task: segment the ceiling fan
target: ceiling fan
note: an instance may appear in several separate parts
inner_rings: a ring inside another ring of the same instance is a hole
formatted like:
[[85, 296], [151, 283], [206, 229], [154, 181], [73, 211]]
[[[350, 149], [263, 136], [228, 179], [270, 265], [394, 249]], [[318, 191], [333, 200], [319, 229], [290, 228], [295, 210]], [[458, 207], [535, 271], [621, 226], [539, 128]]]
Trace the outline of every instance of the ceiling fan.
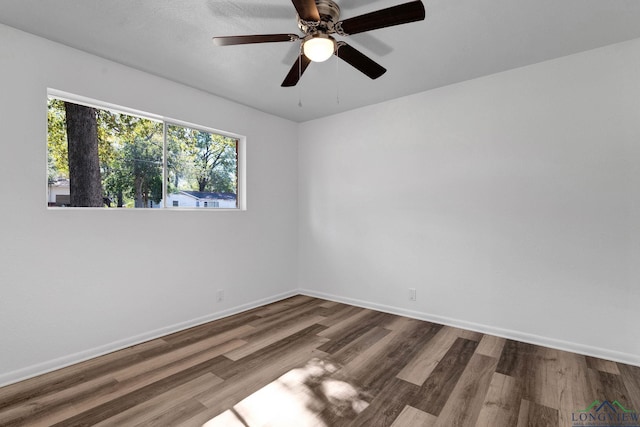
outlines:
[[214, 43], [219, 46], [276, 42], [294, 42], [302, 40], [300, 54], [282, 83], [283, 87], [295, 86], [311, 62], [322, 62], [335, 55], [372, 79], [376, 79], [385, 73], [386, 69], [362, 53], [343, 41], [336, 41], [332, 34], [345, 36], [397, 25], [418, 21], [425, 19], [425, 8], [421, 1], [417, 0], [339, 21], [341, 8], [332, 0], [291, 0], [297, 12], [298, 27], [305, 35], [287, 34], [250, 35], [213, 37]]

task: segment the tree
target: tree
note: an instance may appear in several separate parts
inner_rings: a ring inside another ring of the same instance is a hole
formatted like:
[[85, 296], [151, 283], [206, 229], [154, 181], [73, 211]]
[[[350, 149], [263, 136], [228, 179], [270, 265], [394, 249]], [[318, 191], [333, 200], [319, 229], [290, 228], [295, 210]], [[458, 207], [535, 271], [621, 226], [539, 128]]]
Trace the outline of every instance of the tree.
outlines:
[[162, 198], [162, 123], [150, 120], [100, 109], [98, 117], [100, 138], [104, 146], [100, 155], [105, 189], [110, 199], [116, 199], [118, 207], [124, 207], [126, 198], [133, 199], [134, 207], [139, 208], [150, 207], [150, 201], [159, 202]]
[[[237, 165], [236, 150], [237, 143], [234, 139], [220, 135], [179, 126], [171, 125], [168, 129], [169, 141], [168, 160], [171, 181], [175, 188], [194, 190], [204, 192], [236, 192], [237, 179], [236, 172]], [[180, 181], [186, 181], [186, 185], [180, 185]]]
[[149, 207], [149, 201], [152, 200], [158, 203], [162, 197], [162, 173], [161, 152], [162, 149], [148, 140], [141, 138], [134, 138], [134, 140], [128, 143], [125, 147], [125, 156], [128, 160], [124, 164], [128, 166], [132, 178], [133, 196], [136, 208]]
[[48, 178], [50, 182], [60, 179], [68, 179], [69, 175], [68, 164], [68, 146], [66, 129], [65, 112], [64, 102], [56, 99], [50, 99], [48, 105]]
[[100, 163], [98, 155], [98, 143], [96, 113], [93, 108], [71, 103], [65, 102], [65, 111], [66, 129], [68, 144], [68, 163], [70, 186], [70, 205], [77, 207], [103, 207], [103, 200], [100, 169]]

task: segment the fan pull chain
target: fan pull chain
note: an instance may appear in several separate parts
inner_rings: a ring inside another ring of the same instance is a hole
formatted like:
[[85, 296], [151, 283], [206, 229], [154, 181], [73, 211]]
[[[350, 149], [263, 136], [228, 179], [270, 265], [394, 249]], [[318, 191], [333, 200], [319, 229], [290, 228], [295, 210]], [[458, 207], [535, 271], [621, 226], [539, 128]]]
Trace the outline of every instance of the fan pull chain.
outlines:
[[340, 93], [339, 89], [340, 89], [339, 68], [339, 52], [337, 49], [335, 57], [336, 65], [336, 103], [340, 105]]
[[301, 70], [302, 56], [303, 54], [302, 45], [301, 43], [300, 48], [298, 60], [298, 69], [299, 73], [298, 78], [298, 84], [297, 82], [299, 98], [298, 107], [302, 109], [302, 98], [301, 85], [300, 83], [302, 71]]

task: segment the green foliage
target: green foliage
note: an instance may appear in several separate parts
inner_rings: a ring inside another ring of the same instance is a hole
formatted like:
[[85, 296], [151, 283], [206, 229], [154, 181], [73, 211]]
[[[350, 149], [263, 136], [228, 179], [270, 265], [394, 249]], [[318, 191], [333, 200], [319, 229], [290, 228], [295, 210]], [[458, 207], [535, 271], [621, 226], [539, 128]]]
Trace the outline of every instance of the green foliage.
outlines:
[[50, 182], [59, 179], [69, 179], [68, 150], [65, 119], [65, 110], [63, 101], [50, 98], [48, 106], [48, 178]]
[[153, 201], [157, 203], [162, 199], [162, 160], [163, 124], [159, 122], [104, 110], [98, 110], [99, 152], [103, 173], [103, 186], [108, 198], [119, 207], [130, 204], [131, 199], [135, 207], [149, 207], [149, 202]]
[[236, 151], [237, 141], [232, 138], [175, 125], [169, 125], [167, 130], [168, 138], [168, 166], [169, 176], [173, 191], [184, 190], [193, 190], [198, 191], [236, 193], [237, 183], [237, 160]]
[[[159, 203], [162, 195], [163, 123], [120, 113], [97, 109], [98, 150], [104, 195], [117, 207], [149, 207], [151, 201]], [[237, 183], [236, 139], [175, 125], [167, 125], [167, 177], [168, 193], [183, 190], [236, 193]], [[64, 103], [55, 99], [49, 99], [48, 110], [48, 175], [50, 180], [69, 178], [68, 157]]]

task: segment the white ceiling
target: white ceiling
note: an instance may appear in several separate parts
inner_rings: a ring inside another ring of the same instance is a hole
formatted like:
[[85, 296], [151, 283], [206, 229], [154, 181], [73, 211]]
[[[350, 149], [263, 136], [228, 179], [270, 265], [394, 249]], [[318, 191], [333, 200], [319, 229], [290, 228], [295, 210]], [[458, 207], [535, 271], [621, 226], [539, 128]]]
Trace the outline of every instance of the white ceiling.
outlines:
[[[312, 63], [296, 88], [282, 88], [280, 84], [296, 59], [298, 43], [278, 43], [217, 47], [211, 41], [212, 36], [283, 33], [299, 33], [291, 0], [240, 1], [219, 0], [0, 0], [0, 22], [31, 33], [125, 64], [294, 121], [304, 121], [478, 77], [631, 39], [640, 37], [640, 0], [424, 0], [427, 16], [423, 21], [341, 38], [389, 70], [378, 80], [371, 80], [345, 63], [334, 58], [324, 63]], [[343, 19], [402, 3], [409, 0], [338, 0]]]

